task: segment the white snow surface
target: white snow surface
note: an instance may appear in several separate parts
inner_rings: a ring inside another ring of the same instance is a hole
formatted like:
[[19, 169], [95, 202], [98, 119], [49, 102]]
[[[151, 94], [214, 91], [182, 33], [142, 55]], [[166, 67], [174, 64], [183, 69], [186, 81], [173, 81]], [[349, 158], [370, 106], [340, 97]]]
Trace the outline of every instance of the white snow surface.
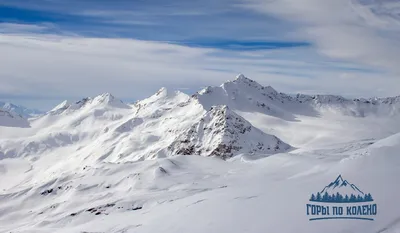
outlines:
[[29, 127], [29, 122], [21, 116], [13, 112], [0, 108], [0, 133], [2, 127], [20, 127], [24, 128]]
[[[128, 105], [108, 93], [73, 103], [66, 101], [42, 116], [23, 121], [7, 111], [0, 112], [0, 232], [27, 233], [63, 232], [152, 233], [157, 232], [178, 233], [182, 232], [201, 233], [207, 232], [256, 233], [266, 232], [289, 233], [298, 232], [317, 233], [324, 232], [333, 233], [352, 232], [357, 233], [400, 232], [400, 204], [397, 200], [400, 187], [398, 180], [400, 173], [400, 97], [349, 100], [338, 96], [314, 96], [302, 95], [292, 96], [277, 92], [271, 87], [264, 87], [240, 74], [235, 80], [226, 82], [218, 87], [208, 87], [192, 96], [162, 88], [152, 97]], [[341, 220], [309, 221], [305, 210], [311, 194], [321, 190], [339, 176], [356, 186], [366, 193], [371, 193], [378, 206], [378, 213], [373, 221]]]

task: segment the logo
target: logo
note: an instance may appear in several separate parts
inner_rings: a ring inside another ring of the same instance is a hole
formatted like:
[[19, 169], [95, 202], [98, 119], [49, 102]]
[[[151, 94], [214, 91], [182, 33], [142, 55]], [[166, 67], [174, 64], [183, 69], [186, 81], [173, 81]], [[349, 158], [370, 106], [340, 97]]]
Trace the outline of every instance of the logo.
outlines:
[[377, 206], [371, 194], [363, 192], [355, 185], [350, 183], [339, 175], [335, 181], [324, 187], [321, 192], [313, 193], [309, 199], [310, 203], [306, 204], [307, 214], [310, 221], [336, 219], [343, 219], [362, 220], [373, 221], [375, 216], [377, 215]]

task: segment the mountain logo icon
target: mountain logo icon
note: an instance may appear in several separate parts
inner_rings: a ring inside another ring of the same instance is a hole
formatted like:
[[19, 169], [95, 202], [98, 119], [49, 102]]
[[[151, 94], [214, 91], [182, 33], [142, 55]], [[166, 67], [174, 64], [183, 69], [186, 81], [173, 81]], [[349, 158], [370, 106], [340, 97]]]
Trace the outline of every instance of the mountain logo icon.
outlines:
[[327, 185], [319, 192], [313, 193], [309, 199], [309, 203], [306, 204], [306, 214], [310, 217], [308, 221], [323, 220], [336, 220], [340, 219], [345, 220], [361, 220], [374, 221], [374, 218], [377, 214], [378, 207], [370, 193], [363, 192], [360, 188], [344, 179], [340, 174], [335, 180]]
[[321, 191], [311, 195], [309, 201], [314, 202], [340, 203], [353, 203], [366, 202], [370, 202], [375, 201], [370, 193], [365, 193], [362, 191], [355, 185], [343, 179], [343, 178], [340, 174], [336, 179], [336, 180], [332, 182], [328, 185], [324, 187]]

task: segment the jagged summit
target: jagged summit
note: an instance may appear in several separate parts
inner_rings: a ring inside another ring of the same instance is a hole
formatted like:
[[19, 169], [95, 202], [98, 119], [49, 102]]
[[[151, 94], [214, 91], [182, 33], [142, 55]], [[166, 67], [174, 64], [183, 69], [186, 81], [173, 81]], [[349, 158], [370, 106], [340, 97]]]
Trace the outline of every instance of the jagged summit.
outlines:
[[154, 94], [157, 96], [164, 96], [168, 94], [168, 89], [166, 87], [162, 87]]
[[68, 100], [65, 100], [51, 110], [48, 112], [54, 112], [52, 113], [63, 111], [69, 107], [71, 105]]
[[110, 93], [104, 93], [98, 96], [93, 99], [93, 104], [97, 105], [101, 104], [112, 107], [121, 108], [131, 108], [121, 100], [116, 98], [115, 96]]
[[159, 90], [148, 98], [146, 99], [157, 99], [164, 98], [173, 97], [180, 94], [182, 92], [178, 91], [172, 91], [168, 89], [165, 87], [161, 87]]
[[149, 102], [161, 99], [175, 98], [174, 97], [181, 94], [181, 92], [179, 91], [172, 91], [166, 88], [167, 87], [162, 87], [154, 94], [148, 98], [147, 99]]
[[193, 154], [204, 156], [217, 156], [225, 159], [241, 153], [252, 154], [271, 154], [288, 151], [291, 147], [274, 136], [266, 134], [253, 126], [243, 118], [234, 112], [226, 105], [220, 105], [218, 106], [212, 106], [210, 110], [196, 123], [188, 130], [178, 137], [167, 149], [173, 154], [182, 154], [186, 155]]
[[193, 96], [195, 98], [203, 105], [206, 110], [210, 109], [214, 105], [228, 105], [231, 109], [246, 112], [258, 112], [286, 119], [294, 119], [291, 112], [285, 113], [283, 104], [288, 102], [289, 98], [285, 95], [279, 93], [270, 86], [265, 87], [255, 81], [248, 78], [243, 75], [239, 75], [235, 80], [224, 82], [221, 86], [211, 87], [207, 87]]
[[[105, 102], [109, 103], [113, 102], [116, 98], [110, 93], [104, 93], [100, 95], [96, 97], [95, 96], [95, 100], [99, 101], [100, 102]], [[118, 101], [120, 101], [119, 99]]]
[[251, 87], [256, 88], [265, 92], [277, 93], [277, 91], [273, 88], [270, 86], [263, 86], [256, 81], [249, 78], [242, 74], [240, 74], [236, 76], [236, 77], [233, 81], [225, 82], [228, 83], [233, 83], [244, 84]]
[[233, 81], [229, 80], [225, 82], [219, 86], [208, 86], [196, 93], [195, 96], [199, 95], [203, 95], [215, 92], [222, 88], [226, 94], [236, 94], [235, 90], [238, 91], [256, 91], [264, 93], [270, 92], [271, 93], [278, 93], [270, 86], [265, 87], [260, 84], [257, 82], [249, 78], [242, 74], [239, 74]]
[[239, 82], [255, 82], [255, 81], [250, 79], [243, 74], [238, 74], [240, 75], [237, 75], [235, 79], [234, 80], [234, 81]]
[[241, 73], [237, 75], [236, 78], [237, 79], [247, 79], [247, 77], [243, 74]]
[[205, 88], [198, 92], [195, 96], [202, 95], [210, 94], [214, 94], [218, 93], [229, 96], [233, 99], [235, 99], [235, 96], [242, 95], [242, 94], [250, 98], [251, 95], [260, 96], [260, 95], [264, 96], [263, 98], [267, 97], [272, 98], [281, 98], [276, 90], [270, 86], [263, 86], [257, 82], [247, 77], [240, 73], [233, 81], [227, 81], [219, 86], [209, 86]]

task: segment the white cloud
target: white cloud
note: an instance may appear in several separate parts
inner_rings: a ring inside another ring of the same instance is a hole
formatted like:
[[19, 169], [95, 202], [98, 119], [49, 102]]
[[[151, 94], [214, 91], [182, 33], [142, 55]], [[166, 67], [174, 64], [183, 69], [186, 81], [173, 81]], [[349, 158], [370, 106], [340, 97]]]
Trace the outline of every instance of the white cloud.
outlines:
[[[353, 65], [345, 65], [322, 59], [306, 48], [298, 48], [252, 52], [226, 51], [216, 49], [194, 48], [166, 43], [125, 39], [103, 39], [34, 34], [17, 35], [0, 34], [0, 50], [4, 55], [0, 56], [0, 98], [14, 100], [20, 104], [29, 103], [31, 107], [50, 108], [49, 105], [66, 98], [74, 100], [81, 97], [97, 95], [103, 92], [110, 92], [123, 99], [131, 100], [143, 98], [153, 93], [162, 86], [177, 89], [185, 87], [193, 92], [206, 85], [218, 85], [224, 81], [231, 80], [239, 73], [243, 73], [264, 85], [271, 85], [280, 91], [295, 92], [306, 90], [310, 92], [349, 94], [367, 96], [397, 94], [397, 80], [387, 77], [384, 84], [377, 78], [379, 74], [348, 69]], [[338, 82], [336, 78], [346, 72], [346, 82]], [[380, 84], [382, 91], [375, 91], [375, 87]], [[36, 99], [36, 105], [31, 103]]]
[[2, 22], [4, 23], [0, 23], [0, 33], [17, 33], [24, 32], [22, 33], [31, 32], [36, 32], [36, 33], [44, 31], [54, 26], [49, 23], [35, 24], [24, 24], [16, 23]]
[[281, 17], [296, 24], [299, 28], [293, 36], [308, 39], [314, 41], [320, 53], [335, 58], [362, 63], [369, 65], [383, 68], [391, 72], [395, 75], [400, 75], [400, 68], [399, 64], [400, 52], [400, 3], [392, 0], [383, 0], [379, 1], [371, 0], [283, 0], [276, 1], [264, 0], [244, 0], [243, 6], [255, 10]]

